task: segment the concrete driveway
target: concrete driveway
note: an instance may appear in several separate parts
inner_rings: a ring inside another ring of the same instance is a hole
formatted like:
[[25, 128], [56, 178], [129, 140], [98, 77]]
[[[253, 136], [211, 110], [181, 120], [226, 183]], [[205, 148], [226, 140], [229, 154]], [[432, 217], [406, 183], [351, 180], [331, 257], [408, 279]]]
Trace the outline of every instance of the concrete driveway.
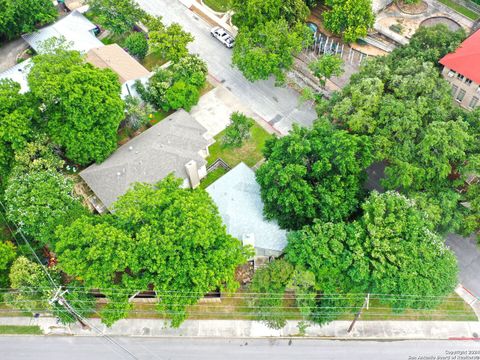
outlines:
[[0, 73], [4, 71], [17, 64], [16, 59], [17, 55], [18, 55], [28, 48], [28, 44], [21, 38], [20, 39], [14, 40], [1, 46], [0, 49]]
[[135, 0], [144, 10], [153, 15], [162, 16], [164, 23], [169, 24], [173, 22], [179, 23], [184, 29], [192, 34], [195, 38], [194, 42], [190, 44], [189, 49], [192, 53], [197, 53], [207, 62], [210, 74], [235, 95], [244, 104], [283, 134], [287, 133], [291, 128], [293, 123], [298, 123], [309, 127], [317, 117], [315, 111], [309, 104], [299, 105], [299, 94], [292, 89], [285, 87], [275, 87], [273, 79], [266, 81], [259, 81], [252, 83], [245, 79], [241, 72], [231, 66], [232, 50], [226, 48], [219, 42], [210, 36], [210, 26], [189, 10], [177, 0]]
[[460, 281], [463, 286], [480, 299], [480, 250], [475, 236], [472, 236], [465, 238], [455, 234], [449, 234], [447, 238], [446, 242], [455, 253], [457, 257], [460, 270], [460, 275], [459, 273]]

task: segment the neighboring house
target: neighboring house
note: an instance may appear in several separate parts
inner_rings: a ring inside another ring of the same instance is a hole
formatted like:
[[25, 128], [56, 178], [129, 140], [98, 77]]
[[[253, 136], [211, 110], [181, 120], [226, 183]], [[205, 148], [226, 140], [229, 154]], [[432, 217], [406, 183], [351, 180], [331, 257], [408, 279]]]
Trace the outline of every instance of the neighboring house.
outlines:
[[455, 52], [446, 55], [439, 61], [444, 67], [442, 74], [447, 81], [452, 85], [452, 93], [455, 100], [465, 109], [472, 109], [480, 105], [479, 98], [480, 100], [480, 29], [464, 41]]
[[20, 93], [24, 93], [29, 91], [27, 76], [30, 71], [32, 63], [31, 59], [28, 59], [8, 69], [2, 73], [0, 73], [0, 79], [10, 79], [20, 84], [21, 88]]
[[218, 207], [221, 216], [229, 234], [237, 238], [242, 241], [244, 245], [252, 245], [255, 249], [256, 256], [277, 256], [281, 255], [287, 243], [287, 235], [286, 231], [279, 228], [278, 224], [274, 221], [269, 221], [264, 218], [263, 211], [263, 204], [260, 193], [260, 187], [256, 181], [254, 171], [242, 162], [212, 184], [206, 189]]
[[136, 96], [137, 94], [133, 86], [136, 80], [144, 82], [151, 76], [151, 73], [136, 60], [117, 44], [112, 44], [110, 45], [94, 48], [88, 51], [86, 58], [86, 61], [99, 68], [109, 68], [117, 74], [122, 85], [122, 97], [124, 98], [128, 95]]
[[179, 110], [120, 147], [106, 160], [100, 164], [93, 164], [79, 174], [98, 198], [92, 200], [97, 202], [94, 206], [98, 209], [102, 209], [98, 202], [99, 199], [106, 208], [110, 208], [120, 195], [124, 195], [133, 183], [142, 182], [153, 184], [159, 182], [172, 172], [176, 177], [183, 179], [183, 187], [197, 187], [201, 179], [207, 175], [206, 167], [207, 163], [205, 159], [208, 155], [208, 147], [213, 141], [206, 137], [206, 129], [202, 126], [184, 110]]
[[67, 43], [71, 44], [71, 49], [86, 53], [91, 49], [104, 46], [102, 42], [95, 37], [94, 31], [97, 27], [79, 12], [76, 10], [73, 12], [51, 25], [29, 34], [22, 35], [23, 39], [38, 53], [42, 51], [42, 44], [47, 40], [53, 38], [65, 39]]

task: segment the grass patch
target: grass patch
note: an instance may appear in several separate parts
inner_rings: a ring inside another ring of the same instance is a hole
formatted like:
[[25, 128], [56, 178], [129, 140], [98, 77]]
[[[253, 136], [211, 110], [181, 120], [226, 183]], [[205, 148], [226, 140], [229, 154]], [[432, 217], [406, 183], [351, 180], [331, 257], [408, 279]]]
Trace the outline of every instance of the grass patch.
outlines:
[[158, 123], [173, 113], [174, 112], [170, 111], [166, 112], [162, 110], [157, 110], [159, 111], [154, 112], [152, 117], [149, 123], [150, 125], [151, 126], [152, 126]]
[[[398, 320], [421, 321], [477, 321], [477, 317], [469, 305], [464, 302], [456, 293], [452, 293], [439, 305], [433, 309], [408, 309], [400, 313], [393, 311], [388, 303], [380, 303], [378, 299], [371, 299], [369, 310], [364, 310], [360, 318], [362, 320]], [[343, 315], [341, 320], [353, 319], [353, 314]]]
[[129, 36], [131, 32], [124, 32], [126, 33], [118, 34], [110, 33], [109, 35], [102, 39], [101, 40], [103, 44], [108, 45], [116, 43], [117, 44], [121, 47], [123, 48], [124, 46], [125, 39]]
[[244, 162], [247, 166], [252, 167], [263, 158], [262, 151], [265, 145], [266, 140], [274, 136], [270, 134], [259, 125], [255, 123], [250, 130], [250, 138], [245, 141], [241, 147], [237, 148], [223, 147], [222, 138], [225, 132], [225, 130], [216, 136], [215, 137], [216, 142], [211, 146], [209, 148], [210, 155], [207, 159], [208, 164], [211, 164], [219, 158], [221, 158], [232, 168], [241, 162]]
[[205, 4], [213, 10], [219, 12], [225, 12], [231, 9], [232, 4], [232, 0], [203, 0]]
[[475, 20], [480, 17], [480, 15], [473, 11], [451, 0], [439, 0], [439, 2], [440, 2], [454, 10], [469, 18], [473, 20]]
[[142, 64], [146, 69], [150, 71], [154, 71], [156, 67], [158, 67], [166, 63], [167, 61], [161, 55], [157, 50], [146, 55], [144, 59], [142, 60]]
[[24, 326], [4, 325], [0, 325], [0, 334], [18, 334], [39, 335], [43, 335], [43, 333], [40, 328], [39, 326]]
[[208, 186], [227, 173], [227, 170], [221, 167], [220, 167], [210, 172], [209, 172], [205, 178], [201, 180], [200, 184], [200, 188], [204, 189], [208, 187]]

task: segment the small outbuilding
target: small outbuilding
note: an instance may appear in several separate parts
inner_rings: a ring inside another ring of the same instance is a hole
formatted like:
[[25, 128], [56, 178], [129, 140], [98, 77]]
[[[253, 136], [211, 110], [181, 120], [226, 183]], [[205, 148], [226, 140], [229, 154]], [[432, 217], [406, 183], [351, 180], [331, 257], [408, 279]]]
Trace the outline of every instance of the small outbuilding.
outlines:
[[242, 241], [244, 245], [252, 245], [255, 249], [256, 256], [277, 256], [281, 255], [287, 243], [287, 232], [281, 229], [275, 221], [270, 221], [265, 219], [263, 213], [263, 204], [260, 193], [260, 186], [256, 181], [254, 171], [242, 162], [208, 187], [206, 189], [218, 207], [221, 216], [229, 234], [237, 238]]
[[117, 74], [122, 85], [122, 96], [124, 99], [127, 95], [136, 96], [137, 94], [134, 87], [135, 80], [139, 80], [144, 83], [147, 81], [151, 74], [148, 70], [122, 48], [117, 44], [113, 44], [95, 48], [88, 51], [86, 58], [86, 61], [99, 68], [109, 68]]

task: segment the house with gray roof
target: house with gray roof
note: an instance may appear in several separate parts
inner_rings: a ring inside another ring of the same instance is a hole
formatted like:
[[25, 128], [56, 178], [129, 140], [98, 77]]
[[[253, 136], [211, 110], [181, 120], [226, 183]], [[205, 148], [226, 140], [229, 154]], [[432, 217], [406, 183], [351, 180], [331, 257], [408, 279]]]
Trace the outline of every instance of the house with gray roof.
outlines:
[[23, 39], [38, 53], [42, 51], [42, 44], [47, 40], [53, 38], [64, 39], [69, 44], [71, 44], [70, 49], [79, 51], [83, 53], [87, 53], [91, 49], [105, 46], [94, 34], [94, 30], [97, 26], [91, 22], [82, 14], [76, 10], [53, 24], [45, 27], [29, 34], [22, 35]]
[[256, 181], [254, 171], [245, 164], [240, 162], [237, 166], [206, 188], [218, 208], [228, 233], [242, 241], [244, 245], [252, 245], [255, 249], [256, 256], [279, 256], [283, 251], [287, 243], [287, 232], [281, 229], [275, 221], [266, 220], [263, 215], [263, 203], [260, 194], [260, 186]]
[[201, 179], [207, 175], [205, 159], [208, 155], [208, 147], [214, 140], [208, 137], [206, 129], [189, 114], [183, 110], [179, 110], [161, 121], [117, 149], [110, 157], [100, 164], [94, 164], [79, 173], [82, 178], [96, 195], [97, 209], [102, 209], [98, 205], [98, 199], [107, 209], [136, 182], [141, 182], [153, 184], [159, 182], [168, 175], [172, 173], [178, 178], [183, 179], [183, 187], [197, 187]]

